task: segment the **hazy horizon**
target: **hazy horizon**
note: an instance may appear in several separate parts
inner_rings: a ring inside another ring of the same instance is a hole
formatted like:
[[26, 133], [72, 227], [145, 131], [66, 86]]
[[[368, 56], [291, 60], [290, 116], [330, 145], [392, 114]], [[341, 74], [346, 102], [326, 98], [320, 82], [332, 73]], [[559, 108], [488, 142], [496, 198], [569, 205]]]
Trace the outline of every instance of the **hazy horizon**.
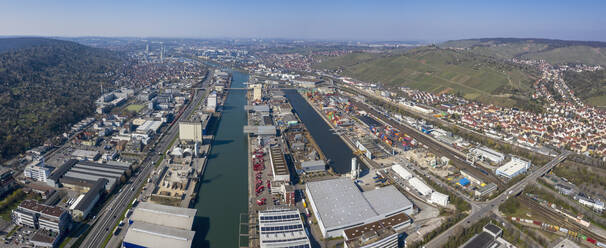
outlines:
[[436, 42], [461, 39], [502, 37], [513, 38], [537, 38], [571, 40], [606, 41], [606, 17], [601, 13], [606, 7], [606, 3], [597, 1], [580, 1], [571, 6], [569, 1], [537, 1], [530, 3], [519, 1], [488, 2], [480, 1], [435, 1], [431, 3], [388, 1], [375, 2], [343, 1], [324, 2], [320, 1], [292, 2], [270, 1], [223, 1], [219, 3], [207, 3], [191, 1], [164, 2], [160, 1], [96, 2], [70, 0], [55, 2], [33, 0], [4, 3], [0, 22], [7, 24], [0, 32], [0, 36], [85, 37], [232, 39], [268, 39], [358, 41], [417, 41]]

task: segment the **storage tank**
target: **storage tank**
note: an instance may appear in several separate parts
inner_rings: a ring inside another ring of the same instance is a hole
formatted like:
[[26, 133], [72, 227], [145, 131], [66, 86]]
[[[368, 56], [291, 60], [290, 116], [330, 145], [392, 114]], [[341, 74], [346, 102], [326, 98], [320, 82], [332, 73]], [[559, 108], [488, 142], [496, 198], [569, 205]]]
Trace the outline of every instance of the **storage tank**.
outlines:
[[358, 176], [358, 168], [357, 161], [356, 157], [353, 157], [351, 161], [351, 177], [352, 179], [356, 179]]

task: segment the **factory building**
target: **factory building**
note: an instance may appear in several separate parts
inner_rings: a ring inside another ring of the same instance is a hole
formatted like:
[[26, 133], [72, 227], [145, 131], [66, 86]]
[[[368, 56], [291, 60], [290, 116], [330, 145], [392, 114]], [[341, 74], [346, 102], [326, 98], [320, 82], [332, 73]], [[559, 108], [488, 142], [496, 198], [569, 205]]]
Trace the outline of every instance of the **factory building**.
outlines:
[[214, 91], [210, 93], [207, 98], [205, 110], [210, 112], [214, 112], [216, 111], [217, 103], [217, 93]]
[[93, 161], [97, 160], [100, 156], [100, 154], [98, 151], [84, 150], [80, 149], [76, 149], [76, 150], [72, 152], [71, 157], [75, 159], [82, 160], [88, 160]]
[[246, 133], [250, 135], [267, 137], [268, 136], [276, 136], [277, 132], [276, 127], [271, 125], [267, 126], [255, 126], [245, 125], [243, 129], [245, 134]]
[[208, 120], [208, 114], [206, 117], [200, 121], [186, 122], [179, 122], [179, 139], [182, 141], [203, 142], [203, 136], [206, 135]]
[[514, 246], [502, 238], [503, 232], [501, 228], [493, 224], [489, 223], [483, 227], [483, 231], [480, 233], [475, 235], [464, 244], [459, 247], [464, 248], [481, 248], [502, 247], [514, 247]]
[[120, 182], [121, 178], [125, 177], [126, 171], [130, 168], [126, 166], [105, 164], [88, 161], [80, 161], [72, 159], [67, 161], [50, 176], [48, 184], [54, 187], [62, 186], [82, 193], [86, 193], [96, 184], [98, 179], [105, 178], [108, 182], [105, 186], [106, 192], [111, 192]]
[[473, 184], [477, 185], [481, 185], [485, 183], [479, 179], [475, 176], [466, 170], [461, 170], [460, 172], [462, 176], [468, 180]]
[[414, 177], [409, 180], [408, 181], [409, 184], [422, 195], [424, 196], [428, 196], [434, 191], [422, 181], [419, 179], [415, 177]]
[[195, 209], [176, 207], [146, 202], [141, 202], [137, 207], [131, 216], [131, 220], [135, 221], [142, 221], [158, 225], [163, 225], [169, 227], [189, 230], [192, 227], [195, 215], [197, 210]]
[[304, 248], [310, 248], [311, 246], [309, 238], [306, 233], [304, 226], [299, 213], [297, 210], [283, 209], [272, 209], [272, 210], [259, 211], [259, 239], [261, 248], [297, 247]]
[[377, 221], [402, 213], [409, 215], [413, 213], [413, 204], [393, 186], [389, 186], [377, 189], [371, 191], [361, 192], [351, 180], [343, 178], [313, 182], [306, 183], [306, 193], [312, 209], [318, 222], [319, 226], [324, 238], [338, 237], [342, 235], [344, 230], [354, 227], [371, 223]]
[[252, 85], [253, 91], [253, 100], [256, 101], [261, 101], [262, 99], [262, 85], [258, 84], [254, 84], [256, 85]]
[[32, 200], [24, 200], [17, 208], [13, 210], [11, 215], [14, 223], [21, 226], [27, 226], [36, 229], [41, 229], [50, 231], [60, 236], [66, 233], [71, 221], [71, 218], [67, 210], [54, 206], [49, 206], [42, 204], [40, 204]]
[[24, 170], [24, 176], [33, 180], [42, 182], [46, 182], [51, 173], [51, 168], [45, 166], [44, 161], [42, 160], [36, 160], [27, 165]]
[[273, 181], [290, 182], [290, 175], [286, 161], [283, 153], [280, 146], [272, 146], [269, 153], [271, 168], [272, 169]]
[[382, 155], [381, 150], [376, 143], [376, 142], [370, 139], [363, 139], [361, 140], [356, 140], [356, 148], [364, 153], [364, 154], [367, 158], [372, 159], [379, 157], [383, 157], [380, 155]]
[[436, 191], [432, 192], [429, 201], [432, 203], [442, 206], [447, 206], [449, 201], [449, 196], [445, 194], [438, 192], [434, 192]]
[[301, 162], [301, 169], [305, 172], [310, 172], [325, 171], [326, 169], [326, 163], [322, 160], [313, 160], [309, 161], [305, 161]]
[[408, 180], [412, 178], [413, 176], [409, 171], [405, 169], [402, 165], [398, 164], [395, 164], [391, 167], [393, 171], [405, 180]]
[[108, 180], [104, 178], [100, 178], [94, 185], [87, 193], [82, 195], [74, 202], [70, 208], [71, 214], [72, 212], [72, 217], [76, 220], [85, 220], [90, 212], [101, 198], [105, 192], [105, 188], [108, 182]]
[[496, 169], [495, 173], [500, 176], [506, 177], [506, 178], [510, 179], [527, 171], [531, 164], [531, 162], [517, 157], [512, 157], [510, 161], [504, 165]]
[[398, 247], [398, 242], [399, 232], [405, 227], [411, 224], [411, 219], [405, 213], [400, 213], [393, 216], [377, 221], [360, 226], [347, 229], [343, 231], [344, 243], [344, 248], [369, 248], [373, 247], [396, 248]]
[[477, 147], [479, 148], [474, 148], [470, 149], [470, 152], [474, 154], [481, 160], [487, 160], [493, 163], [498, 164], [504, 161], [505, 157], [505, 155], [492, 149], [485, 147]]
[[131, 218], [132, 222], [122, 243], [122, 248], [159, 247], [182, 248], [188, 248], [192, 246], [193, 239], [196, 232], [191, 230], [197, 209], [184, 208], [168, 206], [146, 202], [142, 202], [135, 208]]

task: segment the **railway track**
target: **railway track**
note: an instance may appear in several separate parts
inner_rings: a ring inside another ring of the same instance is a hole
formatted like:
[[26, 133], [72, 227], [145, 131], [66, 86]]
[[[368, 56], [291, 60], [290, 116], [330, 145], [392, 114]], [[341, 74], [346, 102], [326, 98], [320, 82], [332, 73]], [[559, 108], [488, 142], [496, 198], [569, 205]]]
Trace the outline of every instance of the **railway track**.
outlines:
[[583, 234], [596, 240], [603, 243], [606, 243], [606, 238], [603, 237], [595, 233], [581, 225], [571, 220], [567, 217], [560, 214], [552, 211], [533, 200], [523, 195], [518, 196], [518, 198], [522, 203], [536, 211], [540, 216], [544, 218], [552, 224], [557, 226], [564, 227], [570, 231], [571, 231]]
[[455, 167], [467, 171], [476, 177], [486, 182], [491, 182], [496, 184], [498, 188], [502, 188], [506, 185], [501, 181], [494, 177], [489, 175], [487, 171], [470, 165], [458, 155], [446, 148], [444, 148], [442, 144], [439, 144], [435, 141], [429, 138], [424, 134], [419, 133], [419, 131], [391, 120], [386, 116], [360, 102], [350, 99], [353, 105], [369, 113], [381, 121], [390, 125], [395, 128], [397, 128], [426, 146], [435, 154], [439, 156], [444, 156], [450, 159]]

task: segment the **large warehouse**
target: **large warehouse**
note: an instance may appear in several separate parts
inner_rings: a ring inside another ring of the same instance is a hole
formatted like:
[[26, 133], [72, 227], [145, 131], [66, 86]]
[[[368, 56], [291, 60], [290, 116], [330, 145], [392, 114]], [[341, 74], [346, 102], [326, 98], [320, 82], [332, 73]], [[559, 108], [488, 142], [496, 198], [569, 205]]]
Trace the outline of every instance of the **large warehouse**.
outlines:
[[393, 186], [389, 186], [370, 191], [361, 192], [351, 180], [343, 178], [313, 182], [306, 183], [306, 191], [311, 206], [319, 225], [323, 235], [326, 238], [342, 236], [343, 230], [381, 220], [399, 213], [404, 213], [411, 216], [413, 209], [413, 204]]
[[510, 161], [504, 165], [496, 169], [495, 173], [500, 176], [506, 177], [506, 178], [510, 179], [514, 177], [527, 171], [531, 164], [531, 162], [517, 157], [512, 157]]
[[195, 235], [195, 231], [191, 231], [195, 215], [197, 210], [186, 208], [168, 206], [146, 202], [142, 202], [135, 208], [131, 218], [133, 224], [129, 226], [127, 233], [122, 243], [122, 247], [129, 248], [154, 247], [187, 248], [191, 247]]
[[96, 184], [97, 180], [104, 178], [108, 180], [108, 182], [105, 186], [105, 190], [109, 192], [113, 190], [120, 180], [125, 174], [129, 167], [125, 166], [113, 165], [97, 163], [89, 161], [80, 161], [72, 159], [63, 164], [63, 165], [52, 173], [47, 181], [47, 184], [56, 187], [60, 185], [80, 192], [85, 193]]
[[260, 248], [266, 248], [291, 247], [310, 248], [311, 246], [309, 238], [306, 233], [304, 226], [299, 213], [297, 210], [283, 209], [272, 209], [259, 212], [259, 232]]
[[290, 174], [286, 162], [285, 158], [280, 146], [271, 146], [269, 155], [271, 167], [274, 181], [290, 182]]
[[176, 207], [157, 204], [146, 202], [141, 202], [133, 213], [131, 219], [134, 221], [143, 221], [154, 224], [183, 229], [191, 229], [197, 209], [195, 209]]

